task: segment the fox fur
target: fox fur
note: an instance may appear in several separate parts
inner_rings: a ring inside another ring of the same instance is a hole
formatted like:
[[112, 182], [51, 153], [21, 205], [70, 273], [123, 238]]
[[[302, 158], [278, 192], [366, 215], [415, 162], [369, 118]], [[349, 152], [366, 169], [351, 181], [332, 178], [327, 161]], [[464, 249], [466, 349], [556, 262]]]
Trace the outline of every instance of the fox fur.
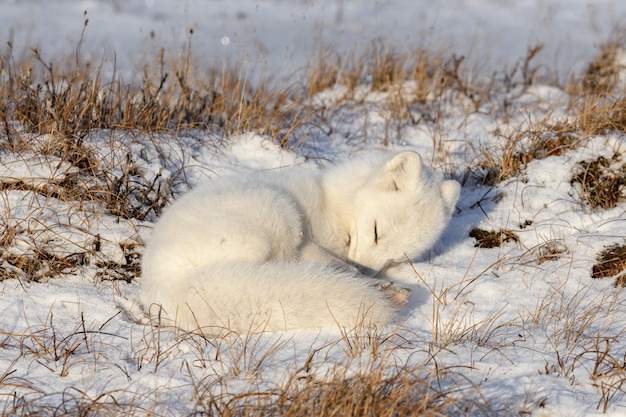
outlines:
[[416, 258], [429, 249], [441, 235], [452, 214], [461, 190], [457, 181], [443, 179], [423, 164], [420, 155], [414, 152], [404, 152], [391, 156], [374, 155], [354, 159], [326, 169], [314, 170], [294, 167], [274, 172], [257, 172], [239, 176], [224, 176], [208, 182], [189, 192], [168, 208], [156, 224], [143, 254], [141, 299], [155, 324], [179, 326], [189, 331], [212, 334], [234, 331], [240, 333], [335, 327], [353, 327], [361, 323], [381, 326], [393, 320], [408, 295], [395, 285], [373, 277], [390, 262]]

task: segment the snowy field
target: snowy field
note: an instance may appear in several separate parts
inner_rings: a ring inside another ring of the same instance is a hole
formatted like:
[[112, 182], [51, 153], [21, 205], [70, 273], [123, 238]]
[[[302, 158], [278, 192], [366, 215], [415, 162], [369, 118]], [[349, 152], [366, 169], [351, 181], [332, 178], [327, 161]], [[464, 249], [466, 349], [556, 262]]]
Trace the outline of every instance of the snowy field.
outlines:
[[[145, 52], [155, 45], [177, 49], [186, 41], [190, 29], [194, 30], [194, 49], [209, 62], [226, 58], [245, 65], [247, 70], [288, 75], [303, 67], [321, 47], [329, 45], [339, 54], [363, 50], [372, 40], [381, 39], [401, 49], [424, 43], [434, 49], [444, 46], [459, 55], [469, 56], [483, 70], [493, 70], [494, 66], [511, 65], [526, 52], [527, 47], [539, 42], [546, 44], [540, 61], [562, 76], [569, 76], [573, 70], [581, 70], [595, 53], [597, 44], [606, 40], [613, 29], [621, 23], [626, 12], [626, 2], [606, 0], [547, 0], [438, 0], [434, 1], [416, 0], [303, 0], [299, 1], [277, 0], [174, 0], [170, 1], [156, 0], [1, 0], [0, 35], [14, 44], [14, 49], [19, 52], [35, 46], [51, 54], [72, 54], [81, 32], [85, 11], [89, 22], [84, 49], [98, 57], [104, 55], [125, 71], [143, 63]], [[225, 48], [222, 43], [224, 36], [230, 40]]]
[[[122, 311], [136, 296], [142, 279], [134, 276], [137, 260], [157, 215], [131, 195], [123, 201], [131, 206], [113, 208], [42, 189], [88, 179], [74, 159], [46, 152], [59, 139], [52, 134], [39, 135], [11, 122], [12, 130], [28, 140], [28, 150], [2, 145], [0, 158], [0, 413], [59, 415], [81, 405], [93, 416], [108, 404], [121, 415], [191, 415], [212, 409], [206, 398], [235, 398], [242, 393], [267, 392], [288, 383], [318, 382], [338, 371], [350, 376], [372, 369], [420, 368], [440, 390], [464, 397], [471, 406], [457, 409], [457, 415], [626, 416], [626, 300], [614, 278], [592, 279], [601, 251], [626, 241], [626, 202], [599, 209], [584, 201], [582, 179], [591, 161], [601, 161], [606, 172], [625, 172], [624, 130], [589, 134], [565, 127], [576, 123], [570, 92], [554, 84], [510, 83], [485, 97], [441, 94], [407, 110], [414, 123], [398, 123], [387, 104], [395, 98], [412, 96], [414, 85], [407, 81], [400, 90], [374, 91], [361, 85], [347, 98], [346, 87], [339, 84], [312, 95], [315, 124], [295, 131], [287, 147], [280, 147], [273, 138], [253, 131], [226, 137], [204, 130], [150, 132], [95, 130], [82, 138], [91, 158], [99, 162], [103, 178], [149, 184], [145, 191], [158, 207], [199, 183], [220, 175], [305, 164], [322, 166], [368, 150], [416, 150], [435, 169], [462, 182], [463, 188], [456, 212], [443, 237], [426, 256], [389, 272], [413, 293], [399, 323], [375, 334], [334, 329], [209, 339], [138, 324]], [[534, 61], [540, 75], [566, 83], [570, 76], [582, 74], [598, 53], [598, 47], [626, 17], [626, 2], [575, 0], [326, 1], [0, 0], [0, 49], [10, 41], [16, 58], [27, 57], [34, 46], [47, 57], [75, 54], [86, 16], [89, 20], [80, 53], [104, 60], [129, 79], [136, 78], [146, 53], [164, 46], [173, 54], [186, 43], [193, 28], [194, 55], [200, 64], [241, 63], [252, 78], [276, 73], [275, 84], [295, 76], [323, 45], [339, 53], [363, 49], [379, 39], [403, 51], [416, 44], [464, 55], [481, 76], [516, 65], [534, 43], [546, 44]], [[501, 160], [519, 158], [519, 170], [488, 183], [488, 156]], [[562, 150], [523, 157], [538, 141], [558, 143]], [[479, 246], [480, 231], [498, 233], [493, 248]], [[29, 268], [23, 259], [45, 257], [46, 269]], [[172, 196], [160, 195], [155, 184], [169, 187]], [[9, 142], [8, 128], [0, 134], [1, 142]]]

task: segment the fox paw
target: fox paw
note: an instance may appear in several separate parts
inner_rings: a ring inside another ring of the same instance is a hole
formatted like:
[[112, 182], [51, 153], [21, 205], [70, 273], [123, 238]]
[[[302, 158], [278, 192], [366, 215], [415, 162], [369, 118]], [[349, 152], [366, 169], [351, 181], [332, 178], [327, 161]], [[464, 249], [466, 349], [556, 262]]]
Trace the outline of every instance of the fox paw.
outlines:
[[410, 289], [402, 287], [394, 283], [390, 282], [383, 283], [379, 286], [380, 290], [384, 292], [386, 297], [398, 306], [403, 306], [408, 304], [409, 299]]

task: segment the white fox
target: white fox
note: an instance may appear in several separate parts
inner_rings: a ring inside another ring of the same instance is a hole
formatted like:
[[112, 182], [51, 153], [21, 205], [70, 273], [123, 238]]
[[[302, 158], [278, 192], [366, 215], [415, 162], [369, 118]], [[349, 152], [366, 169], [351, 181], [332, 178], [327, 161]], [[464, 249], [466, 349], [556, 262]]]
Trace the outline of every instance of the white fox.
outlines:
[[423, 164], [416, 152], [403, 152], [392, 157], [377, 155], [356, 159], [325, 170], [291, 168], [273, 172], [259, 172], [247, 175], [221, 177], [191, 191], [166, 210], [156, 225], [143, 255], [141, 301], [158, 325], [177, 325], [189, 331], [211, 334], [233, 331], [240, 333], [333, 327], [338, 326], [351, 328], [360, 324], [382, 325], [394, 319], [398, 306], [407, 300], [408, 294], [396, 285], [372, 278], [390, 262], [417, 257], [434, 244], [449, 221], [460, 193], [460, 184], [452, 180], [443, 180]]

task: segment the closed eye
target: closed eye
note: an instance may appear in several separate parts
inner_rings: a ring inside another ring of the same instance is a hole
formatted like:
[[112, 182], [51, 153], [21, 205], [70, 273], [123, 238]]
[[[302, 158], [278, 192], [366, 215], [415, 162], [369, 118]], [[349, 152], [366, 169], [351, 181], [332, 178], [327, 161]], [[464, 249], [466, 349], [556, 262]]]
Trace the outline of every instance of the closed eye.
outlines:
[[377, 244], [378, 242], [378, 235], [377, 224], [375, 221], [374, 226], [374, 243]]

